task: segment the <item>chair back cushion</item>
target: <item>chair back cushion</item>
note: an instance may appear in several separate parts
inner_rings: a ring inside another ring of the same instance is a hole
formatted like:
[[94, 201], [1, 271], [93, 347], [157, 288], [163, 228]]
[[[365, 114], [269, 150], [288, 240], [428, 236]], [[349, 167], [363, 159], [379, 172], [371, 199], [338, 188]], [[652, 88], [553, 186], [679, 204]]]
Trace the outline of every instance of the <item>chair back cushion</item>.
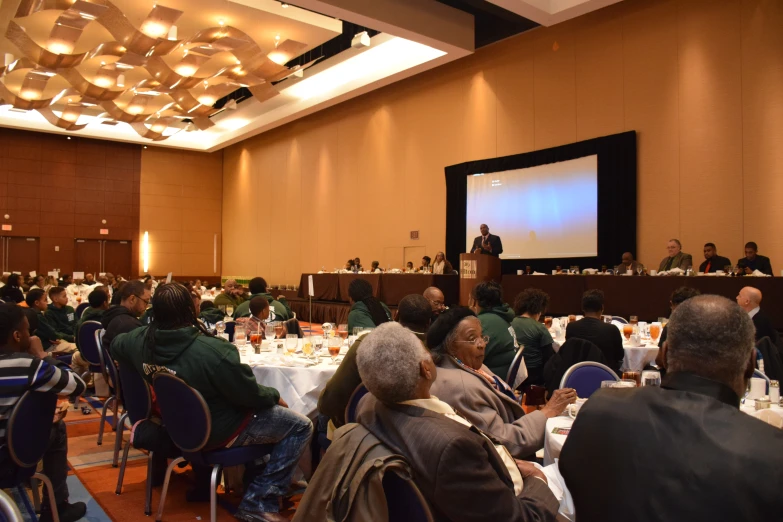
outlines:
[[577, 392], [578, 397], [583, 398], [589, 398], [595, 391], [601, 387], [602, 381], [612, 380], [617, 381], [619, 377], [610, 369], [603, 364], [587, 361], [578, 364], [569, 369], [564, 376], [561, 383], [561, 388], [574, 388]]
[[200, 393], [189, 386], [182, 380], [168, 373], [157, 373], [153, 379], [153, 387], [165, 426], [173, 442], [184, 452], [198, 452], [205, 446], [211, 431], [211, 418], [207, 405]]
[[81, 302], [77, 307], [75, 311], [76, 317], [80, 318], [86, 309], [90, 306], [89, 302]]
[[229, 338], [229, 342], [233, 342], [234, 335], [236, 324], [234, 321], [229, 321], [225, 322], [225, 334], [227, 334]]
[[49, 445], [52, 422], [58, 397], [53, 393], [34, 391], [26, 391], [19, 400], [14, 408], [7, 426], [7, 441], [9, 453], [13, 461], [19, 466], [24, 468], [35, 467], [42, 458]]
[[78, 341], [78, 346], [82, 357], [92, 366], [101, 366], [102, 362], [102, 355], [101, 350], [96, 333], [102, 329], [101, 323], [97, 321], [85, 321], [80, 325], [76, 334]]
[[388, 509], [388, 522], [432, 522], [433, 518], [426, 501], [412, 479], [404, 470], [400, 469], [402, 476], [396, 472], [394, 467], [390, 467], [384, 474], [382, 483]]
[[351, 396], [346, 407], [345, 416], [345, 423], [352, 423], [356, 421], [356, 412], [358, 404], [362, 397], [368, 393], [368, 389], [361, 383], [354, 391]]
[[136, 369], [128, 365], [124, 365], [118, 368], [121, 384], [122, 382], [122, 394], [123, 404], [128, 414], [132, 425], [149, 417], [151, 411], [152, 401], [151, 394], [149, 386]]

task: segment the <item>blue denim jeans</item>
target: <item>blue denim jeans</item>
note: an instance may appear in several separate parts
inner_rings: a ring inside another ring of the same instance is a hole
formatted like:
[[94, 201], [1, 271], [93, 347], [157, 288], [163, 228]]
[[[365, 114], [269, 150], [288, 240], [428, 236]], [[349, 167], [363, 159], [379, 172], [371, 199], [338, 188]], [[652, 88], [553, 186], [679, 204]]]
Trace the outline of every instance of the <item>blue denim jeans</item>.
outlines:
[[238, 508], [253, 513], [279, 513], [279, 498], [287, 492], [294, 472], [301, 457], [308, 447], [313, 431], [312, 423], [308, 418], [289, 409], [277, 405], [270, 409], [257, 411], [232, 445], [234, 447], [262, 444], [274, 444], [269, 460], [262, 473], [251, 482]]

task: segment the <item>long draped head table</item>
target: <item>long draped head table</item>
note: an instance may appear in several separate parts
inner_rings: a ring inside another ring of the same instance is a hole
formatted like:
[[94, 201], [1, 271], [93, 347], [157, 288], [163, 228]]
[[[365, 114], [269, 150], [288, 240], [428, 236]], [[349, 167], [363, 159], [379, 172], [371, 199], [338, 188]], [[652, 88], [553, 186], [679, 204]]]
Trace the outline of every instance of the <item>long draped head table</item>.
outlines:
[[699, 276], [690, 277], [678, 276], [652, 276], [564, 275], [550, 276], [504, 275], [502, 281], [505, 302], [512, 303], [517, 294], [527, 288], [538, 288], [549, 294], [550, 300], [547, 315], [564, 315], [578, 313], [581, 308], [581, 297], [583, 292], [590, 289], [601, 289], [605, 295], [605, 314], [621, 316], [626, 318], [632, 315], [638, 316], [641, 321], [654, 321], [659, 317], [667, 317], [670, 313], [670, 295], [676, 289], [683, 286], [696, 288], [704, 294], [715, 294], [734, 300], [742, 287], [749, 286], [759, 289], [763, 295], [761, 306], [772, 319], [775, 328], [783, 330], [783, 278]]
[[348, 288], [351, 282], [356, 279], [363, 279], [368, 281], [373, 289], [373, 295], [391, 307], [395, 307], [404, 296], [411, 294], [422, 294], [426, 288], [433, 286], [438, 287], [444, 294], [446, 305], [453, 305], [459, 301], [459, 276], [455, 275], [382, 273], [384, 274], [301, 274], [298, 298], [307, 300], [309, 287], [308, 277], [312, 275], [314, 291], [313, 301], [349, 302]]

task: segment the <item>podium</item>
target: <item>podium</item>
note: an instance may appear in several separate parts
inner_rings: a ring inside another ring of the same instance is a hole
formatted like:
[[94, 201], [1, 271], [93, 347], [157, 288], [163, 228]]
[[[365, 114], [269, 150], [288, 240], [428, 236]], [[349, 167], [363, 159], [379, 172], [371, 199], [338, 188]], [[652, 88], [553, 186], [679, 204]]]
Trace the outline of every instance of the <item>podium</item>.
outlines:
[[483, 254], [464, 253], [460, 255], [460, 264], [459, 268], [460, 282], [460, 305], [467, 306], [470, 295], [473, 289], [478, 283], [492, 280], [501, 283], [501, 262], [499, 257]]

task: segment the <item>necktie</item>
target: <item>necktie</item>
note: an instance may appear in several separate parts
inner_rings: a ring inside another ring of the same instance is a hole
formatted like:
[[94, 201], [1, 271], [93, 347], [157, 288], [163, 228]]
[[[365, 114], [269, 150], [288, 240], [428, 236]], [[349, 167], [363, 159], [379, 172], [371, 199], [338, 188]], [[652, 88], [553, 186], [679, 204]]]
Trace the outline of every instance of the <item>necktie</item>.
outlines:
[[667, 264], [665, 266], [665, 271], [667, 271], [671, 269], [674, 258], [673, 257], [669, 257]]
[[712, 261], [708, 261], [706, 267], [705, 265], [704, 273], [708, 273], [710, 272], [711, 262]]

